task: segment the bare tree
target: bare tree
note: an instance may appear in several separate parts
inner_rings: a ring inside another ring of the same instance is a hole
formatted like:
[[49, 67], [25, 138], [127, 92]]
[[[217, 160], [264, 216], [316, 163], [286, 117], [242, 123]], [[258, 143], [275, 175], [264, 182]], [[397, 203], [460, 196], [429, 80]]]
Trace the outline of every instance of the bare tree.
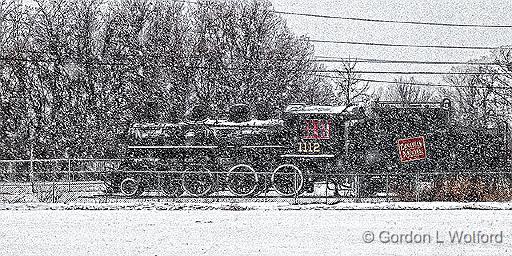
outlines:
[[350, 60], [342, 63], [341, 69], [337, 70], [336, 73], [339, 77], [335, 79], [335, 91], [337, 95], [339, 102], [346, 105], [350, 105], [358, 100], [365, 100], [369, 98], [368, 90], [369, 88], [369, 82], [365, 82], [361, 80], [361, 75], [353, 72], [355, 69], [357, 62]]
[[394, 80], [395, 83], [389, 88], [387, 97], [391, 100], [400, 102], [404, 103], [421, 102], [425, 102], [431, 100], [433, 96], [432, 92], [420, 87], [421, 86], [414, 85], [418, 83], [414, 77], [407, 79], [401, 77]]
[[512, 50], [509, 46], [505, 46], [493, 51], [492, 56], [492, 58], [497, 65], [498, 63], [498, 70], [502, 72], [501, 73], [502, 77], [499, 80], [500, 84], [504, 86], [508, 86], [512, 87]]
[[309, 71], [322, 67], [312, 60], [314, 53], [312, 44], [292, 34], [283, 19], [273, 12], [269, 0], [223, 1], [200, 1], [193, 6], [179, 1], [131, 0], [36, 0], [29, 7], [19, 0], [0, 0], [0, 52], [4, 58], [0, 60], [0, 155], [11, 158], [28, 157], [30, 145], [34, 143], [35, 157], [60, 157], [67, 151], [71, 156], [100, 157], [114, 156], [122, 147], [122, 133], [132, 122], [177, 120], [192, 103], [207, 103], [222, 111], [234, 103], [248, 103], [256, 112], [270, 115], [277, 114], [289, 101], [326, 102], [329, 94], [325, 81]]
[[[497, 90], [496, 93], [502, 105], [507, 106], [510, 110], [512, 107], [512, 50], [509, 45], [498, 49], [492, 52], [491, 58], [494, 63], [498, 64], [497, 67], [493, 65], [493, 69], [497, 75], [495, 78], [499, 86], [502, 87], [501, 90]], [[512, 114], [512, 113], [509, 109], [508, 114]]]
[[194, 99], [203, 105], [208, 105], [221, 112], [234, 103], [247, 103], [257, 115], [267, 116], [277, 114], [289, 101], [310, 101], [312, 95], [321, 94], [322, 86], [316, 86], [322, 80], [307, 71], [318, 67], [312, 60], [313, 56], [313, 48], [311, 44], [292, 34], [283, 19], [271, 11], [270, 2], [253, 0], [245, 1], [231, 1], [222, 2], [210, 1], [202, 1], [194, 11], [192, 16], [195, 31], [194, 36], [194, 72], [192, 88]]
[[497, 74], [492, 72], [493, 67], [487, 66], [483, 66], [467, 65], [467, 66], [451, 69], [455, 72], [466, 72], [469, 74], [453, 74], [445, 77], [446, 81], [455, 87], [441, 90], [442, 94], [450, 98], [454, 104], [456, 112], [456, 118], [462, 125], [470, 127], [486, 127], [494, 123], [502, 121], [506, 119], [507, 103], [503, 101], [503, 96], [499, 87], [500, 81]]

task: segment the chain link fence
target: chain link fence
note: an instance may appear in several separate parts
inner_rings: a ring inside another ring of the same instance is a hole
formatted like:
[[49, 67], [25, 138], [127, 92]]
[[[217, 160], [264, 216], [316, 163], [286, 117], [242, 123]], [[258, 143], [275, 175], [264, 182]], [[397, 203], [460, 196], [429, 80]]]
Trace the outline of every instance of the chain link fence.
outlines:
[[6, 203], [29, 202], [46, 202], [58, 203], [77, 202], [80, 198], [104, 193], [104, 185], [101, 176], [110, 171], [117, 171], [120, 161], [120, 159], [36, 159], [34, 160], [0, 160], [0, 201]]
[[[300, 192], [285, 197], [276, 192], [272, 184], [273, 172], [256, 172], [262, 181], [260, 192], [250, 197], [236, 197], [227, 189], [220, 189], [204, 197], [196, 197], [185, 193], [178, 197], [173, 197], [163, 192], [166, 180], [161, 177], [171, 174], [180, 176], [192, 173], [188, 171], [162, 171], [158, 172], [144, 170], [131, 172], [138, 174], [152, 173], [155, 183], [152, 190], [145, 190], [142, 195], [135, 197], [128, 197], [118, 193], [109, 193], [108, 188], [103, 181], [109, 174], [120, 173], [121, 159], [46, 159], [44, 160], [0, 160], [0, 202], [5, 203], [90, 203], [159, 202], [192, 202], [196, 203], [227, 202], [286, 202], [296, 204], [319, 203], [333, 204], [340, 202], [424, 201], [455, 201], [459, 202], [476, 201], [510, 201], [512, 197], [512, 172], [508, 169], [485, 171], [439, 172], [431, 173], [357, 173], [343, 174], [326, 172], [306, 175], [303, 180], [296, 173], [288, 177], [297, 191], [309, 179], [313, 180], [312, 185]], [[226, 171], [210, 172], [219, 179], [225, 179]]]

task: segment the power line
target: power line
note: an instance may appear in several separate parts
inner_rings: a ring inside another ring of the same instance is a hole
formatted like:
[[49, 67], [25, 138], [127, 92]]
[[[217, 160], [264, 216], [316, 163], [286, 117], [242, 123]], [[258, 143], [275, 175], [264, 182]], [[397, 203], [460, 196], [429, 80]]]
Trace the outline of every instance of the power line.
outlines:
[[[454, 49], [477, 50], [484, 50], [507, 49], [512, 49], [512, 46], [470, 46], [448, 45], [429, 45], [407, 44], [402, 44], [380, 43], [371, 42], [351, 41], [327, 40], [320, 39], [302, 38], [298, 38], [296, 39], [313, 43], [329, 43], [336, 44], [359, 45], [371, 46], [394, 47], [422, 48]], [[187, 31], [196, 34], [207, 34], [207, 32]], [[128, 24], [124, 24], [118, 21], [113, 22], [123, 25], [130, 25]], [[186, 2], [188, 1], [171, 0], [178, 2]]]
[[[290, 15], [302, 16], [320, 18], [334, 19], [347, 20], [369, 22], [386, 23], [407, 24], [420, 25], [437, 26], [460, 27], [465, 27], [488, 28], [512, 28], [512, 25], [504, 25], [472, 24], [451, 23], [433, 22], [409, 21], [377, 19], [350, 17], [339, 16], [316, 14], [306, 13], [290, 12], [284, 11], [270, 10], [271, 13]], [[199, 4], [201, 3], [196, 1], [178, 0], [173, 0], [171, 1], [193, 4]]]
[[[507, 74], [509, 73], [501, 72], [449, 72], [427, 71], [370, 71], [356, 70], [352, 70], [354, 71], [350, 71], [350, 73], [357, 74], [389, 74], [418, 75], [462, 75], [462, 74], [466, 75], [470, 75], [501, 74]], [[341, 72], [338, 70], [319, 70], [315, 72], [319, 72], [324, 73]]]
[[303, 16], [308, 17], [323, 18], [332, 19], [347, 20], [367, 22], [387, 23], [406, 24], [422, 25], [437, 26], [460, 27], [465, 27], [488, 28], [512, 28], [512, 25], [497, 25], [475, 24], [470, 24], [450, 23], [432, 22], [410, 21], [389, 20], [381, 19], [360, 18], [354, 17], [350, 17], [327, 15], [318, 14], [302, 13], [294, 12], [278, 11], [274, 10], [273, 13], [289, 15]]
[[[474, 88], [491, 89], [512, 89], [512, 87], [501, 86], [485, 87], [480, 86], [458, 85], [439, 84], [423, 83], [400, 81], [401, 82], [358, 78], [359, 81], [394, 84], [405, 84], [419, 86], [448, 87]], [[384, 74], [457, 74], [503, 74], [505, 73], [482, 72], [399, 72], [377, 71], [351, 71], [351, 73], [366, 74], [371, 74], [375, 73]], [[319, 77], [332, 78], [342, 78], [344, 77], [322, 74], [325, 73], [332, 73], [336, 71], [332, 70], [323, 70], [291, 69], [286, 70], [287, 71], [302, 71], [311, 72], [311, 75]], [[78, 61], [81, 63], [96, 65], [115, 66], [129, 66], [133, 64], [120, 62], [115, 63], [113, 62], [94, 62]], [[163, 65], [157, 65], [158, 67], [167, 68], [188, 68], [197, 69], [220, 70], [223, 68], [212, 67], [185, 66]], [[43, 62], [48, 63], [55, 62], [55, 60], [51, 60], [16, 58], [12, 58], [0, 57], [0, 60], [10, 60], [34, 62]], [[225, 68], [223, 69], [230, 70], [248, 71], [253, 70], [265, 70], [262, 68]]]
[[[356, 74], [388, 74], [417, 75], [504, 75], [510, 73], [504, 72], [494, 72], [490, 71], [472, 72], [450, 72], [428, 71], [375, 71], [357, 70], [353, 70], [349, 73]], [[203, 69], [210, 70], [220, 70], [224, 69], [227, 70], [250, 71], [263, 71], [267, 69], [263, 68], [246, 68], [230, 67], [220, 68], [216, 67], [194, 66], [188, 66], [187, 68]], [[302, 71], [316, 73], [335, 73], [344, 72], [343, 70], [327, 69], [283, 69], [283, 71], [293, 72], [296, 71]], [[177, 66], [164, 65], [160, 67], [166, 67], [168, 66], [173, 67]]]
[[[380, 59], [368, 58], [340, 57], [324, 56], [314, 55], [313, 58], [307, 59], [290, 58], [274, 57], [258, 57], [258, 60], [281, 61], [307, 61], [327, 63], [364, 63], [387, 64], [412, 64], [435, 65], [470, 65], [493, 66], [500, 66], [508, 64], [506, 63], [493, 62], [471, 61], [434, 61], [412, 60], [400, 60]], [[21, 52], [35, 54], [52, 54], [52, 52], [48, 51], [18, 50], [17, 53]], [[150, 57], [162, 57], [168, 53], [159, 53], [155, 54], [151, 53], [148, 53]], [[124, 56], [129, 57], [141, 57], [141, 55], [135, 54], [123, 54]], [[200, 59], [200, 56], [189, 56], [189, 58], [196, 59]], [[243, 55], [242, 58], [247, 59]], [[0, 57], [1, 59], [6, 57]], [[72, 59], [78, 59], [77, 57]], [[123, 60], [122, 58], [117, 60]], [[64, 53], [69, 55], [69, 53]]]
[[403, 82], [397, 82], [382, 80], [365, 79], [361, 79], [361, 81], [369, 82], [382, 83], [398, 85], [398, 84], [402, 84], [414, 86], [436, 87], [441, 87], [460, 88], [464, 88], [485, 89], [497, 89], [512, 90], [512, 87], [502, 86], [492, 86], [488, 87], [482, 86], [462, 85], [437, 84], [423, 83]]
[[[377, 19], [363, 18], [353, 17], [337, 16], [320, 14], [304, 13], [293, 12], [285, 11], [269, 10], [270, 12], [278, 14], [292, 15], [310, 17], [321, 18], [334, 19], [347, 20], [367, 22], [388, 23], [405, 24], [422, 25], [437, 26], [460, 27], [490, 28], [512, 28], [512, 25], [500, 25], [476, 24], [470, 24], [452, 23], [432, 22], [410, 21], [389, 20], [383, 19]], [[192, 4], [202, 4], [202, 2], [195, 1], [181, 0], [170, 0], [176, 2]], [[3, 19], [6, 21], [16, 21], [11, 19]]]
[[[399, 84], [403, 84], [417, 86], [438, 87], [445, 87], [466, 88], [488, 89], [512, 89], [512, 87], [504, 86], [498, 86], [486, 87], [482, 86], [462, 85], [441, 84], [425, 83], [416, 82], [398, 81], [381, 80], [371, 79], [356, 79], [359, 81], [368, 82], [381, 83], [392, 84], [396, 85]], [[337, 79], [335, 78], [344, 78], [340, 76], [335, 76], [319, 74], [315, 74], [315, 76]]]
[[346, 41], [326, 40], [312, 39], [301, 39], [307, 41], [314, 43], [329, 43], [338, 44], [361, 45], [373, 46], [396, 47], [400, 47], [423, 48], [430, 48], [453, 49], [459, 49], [480, 50], [484, 50], [505, 49], [512, 49], [512, 47], [502, 47], [480, 46], [459, 46], [437, 45], [426, 45], [404, 44], [400, 44], [380, 43], [368, 42]]
[[[383, 74], [422, 75], [497, 75], [510, 74], [506, 72], [494, 72], [490, 71], [472, 72], [450, 72], [428, 71], [377, 71], [357, 70], [353, 70], [349, 73], [356, 74]], [[184, 68], [193, 69], [216, 70], [226, 70], [249, 71], [259, 71], [267, 69], [258, 67], [252, 68], [226, 67], [216, 67], [172, 65], [168, 64], [158, 64], [154, 66], [165, 68]], [[121, 62], [85, 61], [74, 59], [72, 59], [77, 63], [105, 66], [129, 66], [134, 64], [132, 63]], [[340, 70], [330, 69], [283, 69], [283, 71], [293, 72], [296, 71], [302, 71], [316, 73], [331, 73], [344, 72]], [[52, 63], [58, 61], [54, 59], [32, 59], [22, 58], [0, 57], [0, 60], [9, 61], [9, 60], [31, 62], [41, 62]], [[69, 57], [63, 59], [70, 59]]]
[[[504, 65], [507, 63], [491, 62], [469, 61], [433, 61], [411, 60], [397, 60], [383, 59], [365, 58], [361, 58], [347, 57], [349, 58], [326, 56], [321, 56], [317, 55], [312, 58], [306, 61], [318, 62], [333, 63], [343, 63], [347, 62], [352, 63], [364, 63], [387, 64], [413, 64], [436, 65], [471, 65], [494, 66], [499, 66]], [[268, 57], [264, 58], [259, 58], [259, 60], [286, 61], [303, 61], [306, 59], [288, 58], [283, 58], [277, 57], [275, 58]], [[52, 54], [48, 51], [39, 51], [21, 50], [17, 53], [21, 52], [37, 54]], [[167, 54], [165, 53], [160, 53], [156, 54], [150, 54], [151, 57], [160, 57]], [[134, 54], [124, 54], [125, 56], [134, 57], [140, 57], [140, 55]], [[195, 59], [200, 59], [200, 56], [190, 56], [190, 58]], [[15, 57], [10, 57], [11, 60], [19, 60]], [[6, 57], [0, 57], [0, 59], [7, 60]], [[41, 60], [33, 60], [36, 62], [41, 62]], [[72, 59], [78, 59], [77, 57]], [[123, 60], [122, 58], [117, 60]]]
[[313, 56], [316, 58], [311, 60], [317, 62], [328, 62], [337, 63], [341, 62], [362, 63], [366, 63], [389, 64], [417, 64], [440, 65], [501, 65], [500, 63], [490, 62], [455, 61], [428, 61], [406, 60], [399, 60], [379, 59], [357, 58], [343, 58], [339, 57], [319, 56]]
[[180, 0], [172, 0], [170, 1], [183, 3], [194, 4], [199, 4], [201, 3], [196, 1]]
[[512, 89], [512, 87], [504, 86], [492, 86], [488, 87], [482, 86], [462, 85], [439, 84], [437, 84], [412, 82], [400, 81], [374, 80], [376, 79], [360, 79], [361, 81], [370, 82], [382, 83], [393, 84], [401, 84], [417, 86], [421, 86], [442, 87], [447, 87], [464, 88], [468, 88], [489, 89]]

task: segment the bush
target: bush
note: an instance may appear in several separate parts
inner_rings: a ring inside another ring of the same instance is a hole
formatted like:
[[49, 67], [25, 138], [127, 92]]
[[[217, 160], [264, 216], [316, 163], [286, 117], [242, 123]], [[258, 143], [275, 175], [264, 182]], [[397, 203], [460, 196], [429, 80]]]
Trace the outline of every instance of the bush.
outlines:
[[434, 187], [433, 200], [438, 201], [474, 202], [479, 201], [503, 201], [510, 200], [512, 195], [509, 186], [511, 180], [507, 177], [501, 176], [496, 178], [492, 178], [487, 175], [476, 175], [468, 176], [456, 175], [458, 176], [442, 177], [437, 179], [434, 183]]

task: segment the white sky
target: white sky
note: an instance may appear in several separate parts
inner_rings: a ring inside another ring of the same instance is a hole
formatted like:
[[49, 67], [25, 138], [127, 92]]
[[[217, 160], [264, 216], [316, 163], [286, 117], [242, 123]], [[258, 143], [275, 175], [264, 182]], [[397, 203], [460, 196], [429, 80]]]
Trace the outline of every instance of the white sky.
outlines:
[[[431, 22], [500, 25], [512, 25], [512, 0], [502, 0], [394, 0], [271, 0], [275, 10], [291, 12], [309, 13], [362, 18]], [[405, 24], [395, 24], [340, 20], [288, 15], [282, 15], [287, 21], [288, 25], [293, 32], [299, 35], [306, 35], [313, 39], [400, 44], [477, 46], [493, 46], [512, 45], [512, 28], [447, 27]], [[403, 60], [444, 61], [466, 61], [490, 54], [490, 50], [446, 49], [389, 47], [319, 43], [314, 43], [316, 55], [322, 56]], [[359, 63], [356, 69], [360, 70], [383, 71], [449, 71], [451, 65], [386, 64], [377, 64]], [[443, 83], [442, 75], [414, 75], [418, 80], [426, 82]], [[401, 75], [373, 74], [363, 74], [363, 78], [385, 80], [391, 80]], [[335, 68], [338, 64], [327, 64], [329, 68]]]

